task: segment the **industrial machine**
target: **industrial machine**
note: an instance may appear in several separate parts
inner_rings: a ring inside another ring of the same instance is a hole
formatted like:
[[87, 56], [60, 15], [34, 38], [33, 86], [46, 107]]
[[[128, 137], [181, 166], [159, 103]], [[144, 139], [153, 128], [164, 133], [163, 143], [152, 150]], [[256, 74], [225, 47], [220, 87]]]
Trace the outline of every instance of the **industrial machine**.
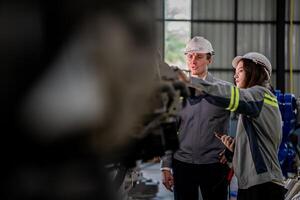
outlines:
[[281, 143], [278, 155], [279, 161], [282, 169], [283, 175], [287, 178], [291, 176], [295, 176], [297, 174], [296, 157], [299, 153], [298, 146], [298, 140], [297, 135], [294, 134], [295, 130], [299, 127], [300, 122], [299, 120], [300, 113], [299, 115], [300, 109], [300, 98], [296, 99], [294, 95], [290, 93], [283, 93], [279, 90], [275, 90], [275, 94], [277, 98], [280, 110], [282, 117], [282, 133], [283, 131], [282, 139], [282, 143]]

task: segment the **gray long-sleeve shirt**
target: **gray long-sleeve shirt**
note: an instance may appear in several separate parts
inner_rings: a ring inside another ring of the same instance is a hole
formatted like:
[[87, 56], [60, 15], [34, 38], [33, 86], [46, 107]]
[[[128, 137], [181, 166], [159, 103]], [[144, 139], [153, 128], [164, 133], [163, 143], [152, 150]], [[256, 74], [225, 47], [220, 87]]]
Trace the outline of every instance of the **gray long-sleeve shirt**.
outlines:
[[[204, 164], [219, 163], [219, 153], [225, 148], [219, 139], [216, 138], [214, 132], [228, 133], [228, 129], [230, 112], [223, 109], [208, 102], [203, 95], [195, 95], [195, 96], [188, 98], [186, 106], [184, 108], [180, 113], [179, 122], [180, 123], [178, 132], [179, 144], [179, 149], [175, 153], [169, 152], [162, 158], [162, 168], [172, 168], [172, 157], [183, 162], [195, 164]], [[225, 84], [226, 85], [231, 85], [230, 83], [217, 79], [209, 73], [207, 74], [206, 81], [213, 83]]]

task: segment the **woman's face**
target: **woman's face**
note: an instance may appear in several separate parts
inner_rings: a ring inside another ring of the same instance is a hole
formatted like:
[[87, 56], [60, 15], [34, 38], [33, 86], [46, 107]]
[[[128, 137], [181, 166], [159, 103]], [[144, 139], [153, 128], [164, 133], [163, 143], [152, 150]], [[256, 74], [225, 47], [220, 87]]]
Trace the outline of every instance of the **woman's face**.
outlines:
[[236, 68], [234, 77], [236, 85], [239, 88], [245, 88], [246, 74], [245, 70], [244, 69], [244, 63], [241, 59], [238, 64]]

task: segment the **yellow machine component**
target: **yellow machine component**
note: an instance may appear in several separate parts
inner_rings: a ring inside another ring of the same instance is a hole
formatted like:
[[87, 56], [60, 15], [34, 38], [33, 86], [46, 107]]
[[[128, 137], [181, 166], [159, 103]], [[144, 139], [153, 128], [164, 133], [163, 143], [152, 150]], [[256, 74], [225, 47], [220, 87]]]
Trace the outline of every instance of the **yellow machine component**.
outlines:
[[293, 43], [294, 27], [293, 23], [294, 15], [294, 0], [290, 0], [290, 18], [289, 35], [289, 56], [290, 74], [290, 93], [294, 93], [293, 75]]

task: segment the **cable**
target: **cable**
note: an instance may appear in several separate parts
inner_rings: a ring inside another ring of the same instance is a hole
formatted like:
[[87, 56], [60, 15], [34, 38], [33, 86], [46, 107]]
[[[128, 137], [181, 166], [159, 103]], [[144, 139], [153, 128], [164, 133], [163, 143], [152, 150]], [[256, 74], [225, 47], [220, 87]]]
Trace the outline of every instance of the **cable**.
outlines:
[[290, 73], [290, 93], [292, 93], [294, 92], [293, 77], [293, 41], [294, 27], [293, 23], [294, 15], [294, 0], [290, 0], [290, 19], [289, 36], [289, 55]]

